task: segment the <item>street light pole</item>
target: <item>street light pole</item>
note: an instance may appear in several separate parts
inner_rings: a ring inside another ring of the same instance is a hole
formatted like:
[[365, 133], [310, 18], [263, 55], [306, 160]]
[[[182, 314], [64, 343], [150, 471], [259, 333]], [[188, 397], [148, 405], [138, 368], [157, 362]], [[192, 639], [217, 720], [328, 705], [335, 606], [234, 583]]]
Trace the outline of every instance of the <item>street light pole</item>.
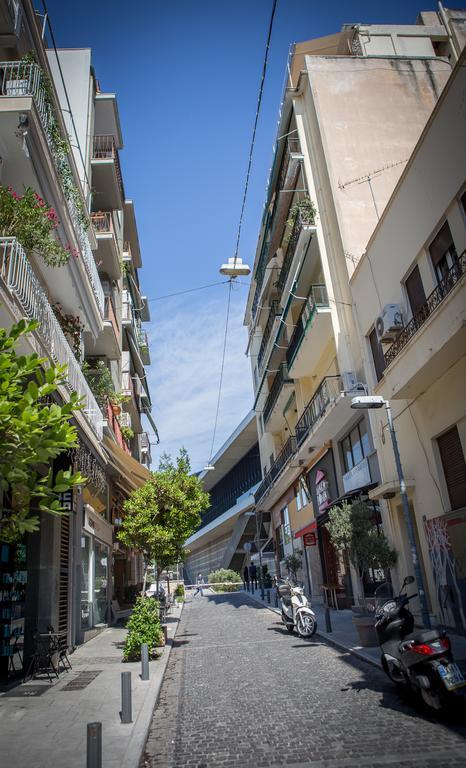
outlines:
[[389, 401], [384, 400], [384, 404], [387, 415], [387, 419], [390, 432], [400, 488], [400, 493], [411, 552], [418, 589], [421, 607], [422, 619], [424, 624], [427, 628], [431, 628], [430, 618], [428, 609], [423, 577], [421, 571], [414, 529], [410, 511], [406, 487], [393, 420]]
[[411, 553], [421, 606], [422, 619], [424, 624], [427, 628], [431, 628], [430, 618], [428, 609], [423, 577], [421, 571], [413, 523], [411, 517], [406, 487], [394, 425], [389, 401], [380, 396], [374, 395], [364, 395], [352, 397], [351, 407], [355, 409], [378, 409], [385, 407], [387, 414], [387, 420], [391, 438], [399, 484], [403, 510]]
[[258, 511], [256, 508], [256, 541], [258, 550], [259, 560], [259, 581], [261, 592], [261, 599], [263, 600], [265, 599], [264, 586], [262, 566], [262, 561], [261, 542], [260, 533], [261, 533], [258, 516]]

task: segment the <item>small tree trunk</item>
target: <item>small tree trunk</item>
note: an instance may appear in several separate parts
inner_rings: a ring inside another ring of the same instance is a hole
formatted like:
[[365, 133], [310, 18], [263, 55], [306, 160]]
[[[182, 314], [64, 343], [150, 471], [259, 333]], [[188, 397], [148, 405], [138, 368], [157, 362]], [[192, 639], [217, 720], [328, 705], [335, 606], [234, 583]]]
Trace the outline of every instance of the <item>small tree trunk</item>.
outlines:
[[144, 597], [145, 595], [146, 588], [147, 582], [147, 578], [148, 568], [147, 563], [144, 570], [143, 585], [143, 589], [142, 591]]
[[168, 574], [168, 571], [167, 573], [167, 595], [170, 595], [170, 582]]

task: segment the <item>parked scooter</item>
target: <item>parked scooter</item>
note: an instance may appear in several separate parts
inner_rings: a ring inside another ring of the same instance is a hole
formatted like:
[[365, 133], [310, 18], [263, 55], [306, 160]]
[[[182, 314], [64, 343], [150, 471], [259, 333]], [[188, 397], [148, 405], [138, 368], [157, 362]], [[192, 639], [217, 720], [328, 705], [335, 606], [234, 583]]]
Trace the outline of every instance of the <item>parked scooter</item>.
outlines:
[[315, 614], [312, 610], [310, 604], [305, 595], [303, 588], [288, 580], [281, 579], [277, 581], [277, 589], [281, 603], [281, 616], [283, 622], [290, 633], [296, 630], [300, 637], [305, 638], [310, 638], [316, 632], [317, 626], [317, 622]]
[[[414, 582], [414, 578], [410, 576], [405, 578], [398, 596], [388, 598], [377, 608], [375, 628], [382, 651], [382, 665], [385, 672], [395, 684], [410, 687], [431, 710], [439, 710], [453, 702], [455, 697], [466, 700], [466, 681], [458, 665], [454, 662], [449, 639], [444, 631], [435, 630], [414, 631], [414, 618], [408, 606], [409, 601], [418, 594], [408, 595], [403, 592], [406, 586]], [[374, 596], [379, 597], [386, 584], [377, 589]]]

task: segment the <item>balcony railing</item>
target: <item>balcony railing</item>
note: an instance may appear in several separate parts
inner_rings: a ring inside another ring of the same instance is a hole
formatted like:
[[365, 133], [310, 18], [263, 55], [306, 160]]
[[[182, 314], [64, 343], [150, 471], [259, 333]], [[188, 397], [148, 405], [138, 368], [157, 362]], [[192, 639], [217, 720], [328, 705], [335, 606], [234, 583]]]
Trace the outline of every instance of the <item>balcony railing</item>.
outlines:
[[122, 374], [122, 382], [121, 387], [124, 394], [129, 394], [134, 397], [134, 386], [130, 371], [123, 371]]
[[261, 369], [266, 349], [268, 344], [275, 319], [280, 313], [280, 305], [278, 300], [271, 301], [270, 310], [264, 330], [257, 360], [258, 368]]
[[37, 320], [39, 324], [38, 331], [44, 350], [54, 363], [67, 364], [66, 385], [70, 392], [75, 391], [83, 399], [85, 416], [96, 435], [101, 439], [103, 432], [103, 418], [102, 413], [58, 322], [46, 295], [35, 274], [20, 243], [14, 238], [0, 238], [0, 275], [28, 318]]
[[277, 373], [274, 379], [264, 406], [263, 418], [265, 423], [267, 422], [274, 407], [277, 401], [283, 386], [286, 383], [293, 383], [288, 374], [288, 369], [286, 363], [282, 363], [279, 368]]
[[0, 62], [0, 94], [4, 96], [29, 96], [33, 98], [50, 150], [54, 160], [69, 212], [76, 234], [84, 265], [87, 274], [102, 317], [104, 310], [104, 295], [87, 233], [86, 217], [81, 208], [80, 196], [78, 191], [67, 155], [63, 151], [62, 147], [57, 143], [57, 138], [60, 134], [59, 126], [54, 109], [47, 94], [47, 88], [42, 70], [36, 63], [14, 62]]
[[91, 222], [93, 226], [94, 230], [96, 234], [104, 234], [113, 233], [114, 231], [113, 227], [112, 216], [110, 212], [99, 212], [95, 213], [91, 213]]
[[270, 469], [261, 483], [255, 494], [255, 502], [258, 503], [281, 473], [292, 457], [296, 453], [297, 447], [296, 437], [291, 436], [285, 444], [277, 457], [272, 464]]
[[325, 284], [316, 284], [311, 286], [309, 295], [303, 306], [294, 331], [289, 344], [286, 356], [288, 365], [291, 366], [304, 337], [308, 326], [312, 321], [318, 307], [329, 307], [327, 290]]
[[305, 217], [301, 211], [296, 217], [286, 251], [284, 260], [278, 277], [277, 286], [279, 293], [283, 290], [288, 277], [295, 253], [296, 248], [303, 225], [313, 225], [314, 223], [311, 217]]
[[385, 362], [387, 366], [392, 362], [417, 332], [425, 323], [430, 316], [443, 301], [446, 297], [461, 280], [466, 270], [466, 250], [461, 255], [453, 265], [449, 271], [428, 297], [424, 305], [401, 331], [397, 338], [384, 354]]
[[122, 199], [124, 201], [125, 197], [120, 163], [118, 151], [115, 145], [114, 137], [111, 135], [95, 135], [93, 139], [93, 154], [92, 159], [110, 159], [114, 160], [116, 173]]
[[279, 190], [284, 188], [289, 166], [293, 156], [301, 154], [301, 148], [299, 138], [287, 138], [287, 146], [285, 150], [279, 176]]
[[302, 414], [296, 425], [295, 431], [298, 447], [304, 441], [315, 425], [324, 414], [329, 405], [339, 397], [344, 389], [343, 381], [340, 375], [329, 376], [324, 378], [308, 404]]
[[138, 345], [140, 349], [149, 349], [149, 344], [147, 332], [143, 329], [139, 327], [136, 328], [137, 332], [137, 337]]

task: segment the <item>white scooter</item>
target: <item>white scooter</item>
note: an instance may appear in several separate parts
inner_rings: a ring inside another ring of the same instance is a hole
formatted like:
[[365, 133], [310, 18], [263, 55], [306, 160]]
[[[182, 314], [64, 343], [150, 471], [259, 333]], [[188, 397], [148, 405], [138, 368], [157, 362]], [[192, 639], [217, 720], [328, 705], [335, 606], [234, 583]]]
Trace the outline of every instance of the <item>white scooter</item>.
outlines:
[[287, 580], [277, 580], [277, 589], [281, 603], [281, 616], [283, 622], [290, 633], [296, 630], [300, 637], [305, 638], [309, 638], [313, 636], [317, 628], [317, 622], [315, 614], [312, 610], [304, 592], [303, 588]]

